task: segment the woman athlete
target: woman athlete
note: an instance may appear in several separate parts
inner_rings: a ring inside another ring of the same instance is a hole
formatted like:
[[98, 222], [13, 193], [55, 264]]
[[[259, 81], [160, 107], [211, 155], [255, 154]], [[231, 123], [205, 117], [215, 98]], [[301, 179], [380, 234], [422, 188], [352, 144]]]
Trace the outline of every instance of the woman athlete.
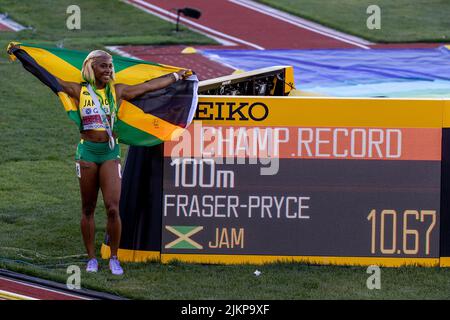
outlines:
[[164, 88], [181, 79], [185, 79], [191, 72], [190, 70], [183, 70], [136, 85], [113, 84], [115, 74], [111, 55], [101, 50], [96, 50], [89, 53], [83, 63], [82, 69], [83, 83], [68, 82], [57, 78], [65, 93], [74, 99], [79, 109], [82, 122], [81, 140], [78, 144], [75, 157], [77, 173], [79, 180], [82, 203], [81, 230], [84, 243], [89, 258], [86, 269], [87, 272], [98, 272], [98, 264], [95, 252], [95, 225], [94, 214], [96, 206], [99, 188], [102, 192], [107, 215], [107, 234], [109, 238], [111, 253], [109, 267], [113, 275], [120, 275], [124, 273], [117, 256], [121, 235], [121, 221], [119, 213], [119, 204], [121, 188], [120, 148], [116, 137], [112, 130], [116, 116], [117, 108], [123, 99], [130, 100], [145, 93]]
[[95, 256], [95, 247], [94, 243], [95, 229], [94, 213], [96, 205], [99, 187], [102, 191], [107, 216], [107, 233], [109, 237], [111, 256], [109, 263], [109, 267], [113, 275], [119, 275], [123, 274], [117, 255], [121, 234], [121, 221], [119, 213], [119, 205], [121, 185], [120, 149], [114, 134], [112, 146], [106, 127], [113, 124], [114, 120], [111, 116], [120, 104], [122, 99], [130, 100], [145, 93], [161, 89], [187, 76], [188, 70], [184, 70], [136, 85], [113, 84], [115, 74], [111, 55], [104, 51], [97, 50], [91, 52], [86, 58], [83, 64], [82, 71], [83, 79], [94, 89], [108, 122], [103, 123], [102, 119], [87, 87], [83, 84], [68, 82], [58, 79], [65, 93], [74, 99], [79, 107], [83, 128], [75, 157], [81, 192], [82, 206], [81, 231], [89, 259], [86, 270], [88, 272], [98, 272], [98, 263]]
[[115, 74], [111, 55], [104, 51], [98, 50], [90, 52], [83, 63], [82, 72], [83, 79], [93, 87], [108, 121], [104, 124], [96, 106], [86, 86], [78, 83], [59, 80], [64, 92], [77, 101], [83, 125], [81, 133], [81, 140], [78, 145], [75, 157], [81, 192], [82, 206], [81, 231], [89, 259], [86, 269], [87, 272], [98, 272], [98, 263], [95, 256], [95, 246], [94, 242], [95, 230], [94, 214], [99, 188], [102, 192], [107, 215], [107, 234], [109, 238], [111, 253], [109, 267], [113, 275], [119, 275], [123, 274], [117, 255], [121, 234], [121, 221], [119, 213], [119, 205], [121, 186], [120, 149], [114, 134], [112, 143], [105, 127], [113, 125], [114, 120], [111, 116], [120, 104], [122, 99], [130, 100], [145, 93], [161, 89], [187, 76], [188, 70], [184, 70], [158, 78], [136, 85], [113, 84]]

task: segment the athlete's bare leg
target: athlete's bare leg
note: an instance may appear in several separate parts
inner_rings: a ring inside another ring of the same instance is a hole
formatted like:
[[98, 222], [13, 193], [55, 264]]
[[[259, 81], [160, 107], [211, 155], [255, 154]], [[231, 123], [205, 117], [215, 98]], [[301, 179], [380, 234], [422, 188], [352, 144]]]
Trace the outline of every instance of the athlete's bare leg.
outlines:
[[82, 206], [81, 229], [84, 243], [90, 260], [95, 257], [95, 222], [94, 215], [97, 201], [99, 186], [99, 174], [98, 176], [99, 169], [97, 163], [82, 161], [81, 160], [77, 162], [77, 167], [79, 164], [79, 171], [77, 170], [79, 179], [82, 202]]
[[99, 169], [99, 181], [102, 192], [107, 215], [107, 234], [109, 235], [111, 252], [111, 256], [117, 256], [117, 252], [120, 244], [121, 230], [121, 221], [119, 213], [119, 207], [121, 188], [121, 174], [119, 173], [120, 167], [120, 160], [109, 160], [103, 163], [102, 163]]

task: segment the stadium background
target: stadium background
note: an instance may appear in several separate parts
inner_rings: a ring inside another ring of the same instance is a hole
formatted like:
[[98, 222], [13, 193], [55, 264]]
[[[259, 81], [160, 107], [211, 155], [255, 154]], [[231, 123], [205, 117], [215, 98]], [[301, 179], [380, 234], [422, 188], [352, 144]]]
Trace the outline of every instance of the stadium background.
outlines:
[[[80, 209], [78, 187], [73, 170], [73, 152], [78, 138], [53, 95], [17, 64], [10, 64], [3, 51], [0, 62], [0, 123], [2, 130], [3, 161], [0, 167], [0, 267], [59, 281], [66, 282], [66, 267], [71, 264], [83, 265], [85, 259], [78, 224]], [[201, 265], [145, 263], [126, 265], [127, 273], [123, 279], [114, 279], [106, 271], [94, 276], [83, 274], [83, 286], [135, 298], [160, 299], [245, 299], [360, 298], [448, 298], [448, 271], [444, 269], [425, 269], [417, 268], [383, 269], [383, 291], [368, 291], [365, 285], [367, 277], [366, 268], [350, 267], [314, 266], [295, 264], [275, 264], [258, 267], [249, 265], [233, 266], [207, 266]], [[158, 18], [148, 12], [151, 8], [142, 1], [77, 1], [82, 11], [82, 30], [69, 31], [66, 27], [68, 1], [26, 1], [20, 2], [1, 0], [0, 12], [8, 12], [9, 18], [27, 28], [16, 33], [3, 24], [0, 36], [1, 45], [6, 48], [7, 43], [14, 40], [61, 46], [71, 49], [90, 50], [107, 46], [112, 51], [117, 49], [146, 60], [192, 68], [204, 79], [231, 73], [233, 68], [212, 62], [199, 53], [186, 56], [180, 52], [187, 46], [203, 49], [219, 48], [220, 44], [183, 26], [180, 33], [174, 33], [174, 25], [166, 21], [160, 10]], [[408, 44], [359, 44], [368, 47], [388, 47], [437, 48], [444, 45], [450, 29], [443, 13], [448, 6], [447, 1], [399, 1], [395, 6], [386, 1], [379, 2], [387, 16], [381, 32], [369, 32], [365, 26], [367, 2], [347, 0], [343, 2], [283, 1], [276, 5], [333, 27], [378, 42], [404, 41]], [[203, 10], [204, 16], [197, 23], [218, 23], [214, 27], [227, 36], [224, 40], [237, 42], [233, 48], [249, 49], [286, 47], [286, 43], [293, 44], [292, 39], [303, 39], [299, 43], [303, 49], [331, 49], [356, 47], [350, 43], [309, 30], [268, 23], [266, 14], [259, 24], [257, 18], [249, 19], [243, 6], [228, 8], [235, 5], [232, 1], [216, 1], [214, 8], [201, 1], [146, 1], [154, 5], [168, 4], [167, 11], [175, 7], [193, 6]], [[97, 209], [97, 246], [103, 241], [105, 220], [104, 210], [100, 204]], [[252, 274], [256, 267], [262, 271], [262, 276], [256, 277]], [[223, 19], [207, 18], [218, 11]], [[46, 144], [53, 146], [44, 153], [42, 146]], [[266, 33], [255, 24], [269, 28]], [[146, 11], [136, 8], [138, 4], [145, 7]]]

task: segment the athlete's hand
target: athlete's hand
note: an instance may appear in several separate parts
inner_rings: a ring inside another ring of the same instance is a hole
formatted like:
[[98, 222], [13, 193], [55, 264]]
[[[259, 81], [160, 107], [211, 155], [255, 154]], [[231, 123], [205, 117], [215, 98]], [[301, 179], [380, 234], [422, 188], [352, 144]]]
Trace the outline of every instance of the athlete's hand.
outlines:
[[177, 73], [180, 77], [180, 79], [184, 80], [193, 74], [192, 70], [188, 69], [183, 69], [177, 72]]
[[14, 44], [13, 44], [9, 46], [7, 50], [8, 55], [9, 54], [12, 54], [12, 49], [16, 48], [19, 49], [20, 47], [20, 45]]

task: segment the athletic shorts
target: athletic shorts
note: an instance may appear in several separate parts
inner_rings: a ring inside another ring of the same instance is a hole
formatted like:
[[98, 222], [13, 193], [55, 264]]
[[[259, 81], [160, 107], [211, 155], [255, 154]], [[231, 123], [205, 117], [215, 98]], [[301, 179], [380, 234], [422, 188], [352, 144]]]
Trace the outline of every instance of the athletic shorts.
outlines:
[[95, 142], [87, 141], [82, 138], [77, 147], [75, 158], [76, 161], [81, 160], [89, 162], [93, 162], [97, 164], [101, 164], [104, 162], [109, 160], [120, 159], [120, 147], [118, 143], [117, 139], [113, 150], [110, 149], [108, 142]]

